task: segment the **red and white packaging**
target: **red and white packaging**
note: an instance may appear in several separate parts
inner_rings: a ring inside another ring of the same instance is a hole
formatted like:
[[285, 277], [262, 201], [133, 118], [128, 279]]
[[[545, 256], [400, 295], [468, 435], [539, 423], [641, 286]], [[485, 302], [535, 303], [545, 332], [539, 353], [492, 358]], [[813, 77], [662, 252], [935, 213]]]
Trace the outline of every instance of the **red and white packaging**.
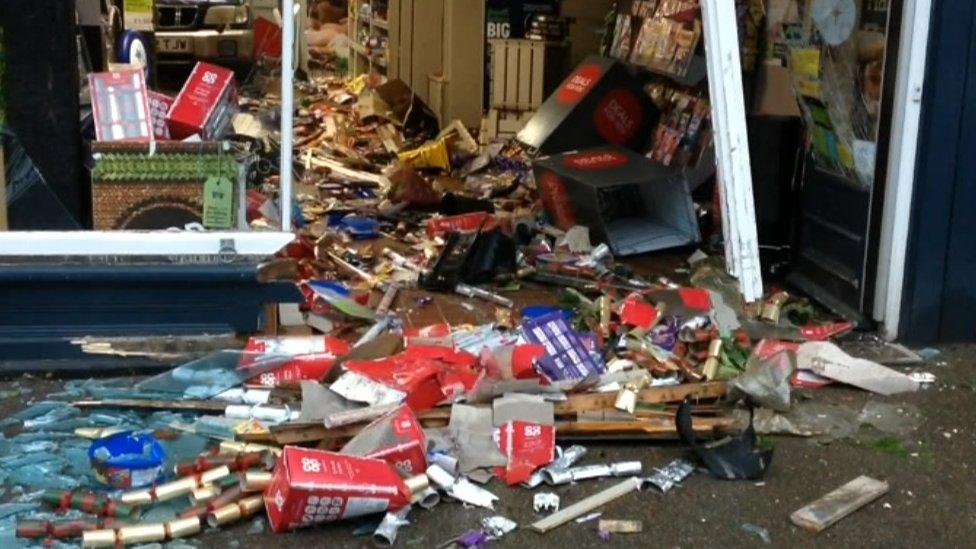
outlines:
[[146, 142], [154, 140], [145, 75], [142, 70], [125, 70], [89, 74], [89, 82], [96, 138], [99, 141], [119, 141]]
[[277, 461], [270, 484], [264, 493], [264, 501], [271, 529], [276, 533], [313, 525], [401, 509], [410, 504], [411, 491], [392, 467], [384, 461], [310, 449], [287, 446]]
[[505, 454], [508, 459], [508, 466], [496, 468], [495, 474], [504, 480], [510, 486], [526, 481], [535, 470], [552, 462], [555, 456], [555, 426], [519, 421], [510, 421], [498, 429], [498, 446], [501, 452]]
[[277, 368], [250, 379], [248, 383], [271, 387], [275, 387], [285, 384], [290, 384], [305, 380], [320, 380], [328, 373], [337, 358], [349, 352], [351, 347], [348, 342], [329, 336], [289, 336], [267, 337], [260, 336], [250, 338], [245, 347], [245, 352], [262, 354], [292, 356], [291, 360]]
[[648, 329], [654, 324], [657, 319], [659, 314], [657, 309], [644, 300], [640, 294], [635, 293], [628, 296], [623, 303], [620, 308], [619, 314], [621, 322], [626, 325], [634, 326], [644, 329]]
[[405, 347], [416, 345], [429, 345], [453, 347], [454, 343], [451, 333], [451, 325], [447, 323], [440, 323], [421, 327], [411, 327], [403, 329]]
[[473, 232], [481, 230], [488, 231], [496, 226], [494, 215], [483, 212], [469, 213], [451, 216], [434, 218], [428, 221], [426, 230], [428, 237], [433, 238], [440, 236], [444, 236], [447, 232], [455, 231], [460, 232]]
[[237, 92], [233, 71], [222, 67], [198, 61], [171, 108], [168, 117], [168, 125], [171, 137], [177, 140], [182, 140], [197, 134], [204, 140], [218, 139], [228, 128], [237, 109]]
[[152, 124], [152, 127], [155, 138], [159, 140], [169, 140], [170, 136], [167, 119], [169, 111], [174, 102], [174, 98], [162, 93], [150, 90], [148, 92], [148, 101]]
[[426, 410], [446, 399], [473, 388], [482, 371], [477, 365], [477, 357], [464, 351], [456, 351], [449, 347], [412, 345], [399, 354], [385, 359], [365, 361], [348, 361], [342, 366], [349, 372], [354, 373], [406, 394], [405, 403], [416, 411]]
[[426, 448], [426, 439], [422, 428], [413, 411], [407, 406], [402, 406], [397, 409], [377, 419], [363, 429], [342, 448], [341, 454], [352, 455], [384, 460], [393, 467], [402, 477], [406, 478], [424, 473], [427, 469]]
[[[795, 342], [767, 339], [763, 339], [753, 347], [752, 354], [762, 359], [767, 359], [777, 353], [785, 351], [796, 353], [800, 345]], [[798, 369], [790, 376], [790, 384], [794, 387], [818, 389], [834, 383], [834, 380], [821, 376], [809, 370], [802, 369]]]
[[854, 322], [848, 321], [837, 322], [820, 325], [810, 325], [804, 326], [799, 329], [799, 334], [801, 338], [807, 341], [826, 341], [831, 338], [847, 333], [853, 330], [855, 326]]

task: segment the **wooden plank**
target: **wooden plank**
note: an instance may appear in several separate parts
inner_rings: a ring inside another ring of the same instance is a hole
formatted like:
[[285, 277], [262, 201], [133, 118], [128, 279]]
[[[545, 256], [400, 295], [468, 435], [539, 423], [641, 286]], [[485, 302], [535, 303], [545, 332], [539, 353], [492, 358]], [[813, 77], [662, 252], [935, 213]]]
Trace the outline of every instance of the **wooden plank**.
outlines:
[[441, 74], [443, 57], [443, 0], [415, 0], [413, 4], [411, 58], [411, 86], [416, 94], [425, 102], [429, 104], [428, 76]]
[[[684, 384], [675, 386], [644, 389], [638, 395], [638, 404], [655, 404], [681, 402], [685, 397], [693, 400], [706, 399], [714, 399], [724, 396], [726, 392], [726, 385], [723, 381], [693, 384]], [[555, 408], [557, 415], [574, 412], [599, 411], [597, 410], [613, 409], [616, 398], [616, 393], [599, 393], [597, 394], [589, 394], [571, 395], [567, 401], [556, 403]]]
[[529, 105], [529, 110], [536, 110], [545, 101], [544, 92], [546, 61], [546, 54], [547, 44], [540, 42], [533, 42], [532, 75], [531, 89]]
[[387, 14], [388, 40], [388, 65], [387, 74], [389, 79], [394, 79], [401, 78], [400, 73], [400, 55], [401, 49], [400, 45], [401, 35], [400, 23], [401, 13], [401, 0], [389, 0]]
[[531, 108], [531, 87], [533, 75], [533, 65], [534, 41], [525, 40], [518, 43], [518, 88], [517, 105], [520, 110], [527, 110]]
[[223, 413], [229, 403], [224, 402], [207, 400], [152, 400], [130, 399], [104, 399], [102, 400], [84, 400], [71, 402], [73, 406], [80, 408], [121, 408], [151, 410], [169, 410], [215, 412]]
[[505, 46], [507, 40], [497, 39], [491, 40], [491, 69], [492, 75], [490, 101], [490, 108], [493, 110], [503, 107], [505, 98], [506, 78], [507, 50]]
[[415, 0], [400, 0], [400, 16], [399, 49], [400, 63], [399, 78], [404, 81], [407, 85], [412, 87], [413, 71], [413, 48], [414, 26], [414, 4]]
[[506, 45], [506, 81], [505, 92], [502, 106], [506, 108], [513, 108], [517, 107], [518, 101], [518, 82], [519, 76], [518, 67], [519, 51], [516, 41], [508, 41]]
[[708, 76], [718, 175], [727, 266], [731, 275], [738, 278], [740, 290], [747, 302], [757, 301], [763, 293], [748, 141], [739, 51], [739, 42], [734, 3], [716, 0], [701, 2], [707, 58]]
[[636, 478], [630, 478], [573, 504], [555, 513], [532, 524], [530, 528], [541, 534], [594, 510], [622, 496], [637, 490], [640, 484], [640, 480]]
[[[580, 422], [557, 422], [556, 427], [557, 437], [573, 437], [623, 435], [677, 435], [674, 418], [651, 418], [634, 421], [602, 421]], [[716, 429], [729, 428], [735, 424], [735, 418], [704, 418], [694, 417], [693, 422], [693, 428], [695, 432], [706, 434], [712, 432]]]
[[484, 59], [485, 55], [485, 3], [466, 0], [444, 0], [444, 33], [443, 70], [447, 83], [444, 98], [444, 109], [448, 124], [455, 119], [460, 120], [467, 128], [477, 128], [481, 121], [484, 109], [485, 83]]
[[820, 532], [888, 492], [889, 486], [887, 482], [877, 480], [866, 476], [860, 476], [828, 494], [796, 511], [791, 516], [791, 521], [798, 526], [813, 532]]

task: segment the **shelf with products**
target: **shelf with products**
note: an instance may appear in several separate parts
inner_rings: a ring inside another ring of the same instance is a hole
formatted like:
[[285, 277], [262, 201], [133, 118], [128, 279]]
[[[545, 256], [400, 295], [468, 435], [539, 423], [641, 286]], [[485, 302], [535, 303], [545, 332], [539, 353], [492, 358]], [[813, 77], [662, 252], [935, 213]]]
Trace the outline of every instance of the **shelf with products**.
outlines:
[[654, 146], [647, 156], [661, 165], [681, 169], [693, 188], [708, 180], [715, 172], [710, 107], [707, 85], [707, 66], [702, 38], [703, 30], [698, 0], [621, 0], [616, 2], [608, 17], [607, 38], [604, 45], [604, 54], [627, 65], [647, 82], [645, 88], [662, 113], [655, 131]]

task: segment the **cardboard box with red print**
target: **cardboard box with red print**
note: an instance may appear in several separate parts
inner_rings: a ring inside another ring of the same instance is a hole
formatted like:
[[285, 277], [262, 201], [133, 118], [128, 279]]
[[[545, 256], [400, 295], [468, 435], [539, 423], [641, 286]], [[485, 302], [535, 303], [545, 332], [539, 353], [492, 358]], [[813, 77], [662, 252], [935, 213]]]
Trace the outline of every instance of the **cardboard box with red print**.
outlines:
[[271, 483], [264, 493], [265, 505], [271, 529], [276, 532], [400, 509], [410, 504], [412, 493], [394, 469], [385, 461], [289, 446], [284, 449], [275, 466]]
[[233, 71], [222, 67], [198, 61], [169, 111], [168, 122], [171, 139], [181, 140], [197, 134], [204, 140], [218, 140], [229, 127], [237, 108], [237, 92]]
[[590, 56], [580, 65], [539, 108], [518, 134], [517, 139], [540, 154], [550, 154], [610, 144], [622, 146], [643, 153], [650, 148], [660, 114], [657, 108], [625, 66], [609, 58]]
[[623, 256], [694, 244], [701, 239], [688, 182], [678, 170], [663, 167], [623, 147], [606, 146], [580, 151], [576, 151], [539, 158], [533, 163], [536, 180], [545, 209], [555, 225], [565, 231], [577, 224], [589, 227], [593, 241], [607, 243], [616, 255]]

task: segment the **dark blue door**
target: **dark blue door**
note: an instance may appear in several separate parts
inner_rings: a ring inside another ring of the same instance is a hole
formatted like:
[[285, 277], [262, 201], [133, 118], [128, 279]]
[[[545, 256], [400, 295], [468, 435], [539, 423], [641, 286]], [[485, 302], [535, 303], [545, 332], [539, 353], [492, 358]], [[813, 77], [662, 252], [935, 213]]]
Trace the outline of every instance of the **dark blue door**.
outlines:
[[934, 0], [916, 178], [901, 330], [903, 339], [919, 342], [976, 340], [976, 189], [976, 4], [971, 0]]

